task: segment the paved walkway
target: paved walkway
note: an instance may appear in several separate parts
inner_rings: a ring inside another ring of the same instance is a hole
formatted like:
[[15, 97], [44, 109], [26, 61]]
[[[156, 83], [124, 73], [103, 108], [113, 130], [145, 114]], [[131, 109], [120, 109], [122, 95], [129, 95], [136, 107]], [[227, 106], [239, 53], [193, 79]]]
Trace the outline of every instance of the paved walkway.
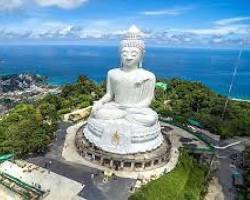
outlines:
[[[103, 176], [101, 171], [96, 169], [75, 163], [66, 160], [62, 158], [62, 149], [63, 149], [66, 132], [66, 129], [73, 124], [69, 123], [62, 122], [58, 131], [57, 132], [57, 139], [52, 145], [49, 152], [44, 156], [37, 156], [27, 159], [31, 162], [43, 167], [50, 161], [52, 162], [50, 169], [53, 172], [75, 181], [79, 182], [79, 183], [84, 185], [84, 188], [80, 191], [78, 195], [89, 200], [124, 200], [128, 199], [130, 186], [135, 184], [135, 180], [131, 179], [123, 178], [118, 178], [111, 180], [106, 183], [103, 183]], [[96, 176], [92, 180], [91, 175], [96, 173]]]

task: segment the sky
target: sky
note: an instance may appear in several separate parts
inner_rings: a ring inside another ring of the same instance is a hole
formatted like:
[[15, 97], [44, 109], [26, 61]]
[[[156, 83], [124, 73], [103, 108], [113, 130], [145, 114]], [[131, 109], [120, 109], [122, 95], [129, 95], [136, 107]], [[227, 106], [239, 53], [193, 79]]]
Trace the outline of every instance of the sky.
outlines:
[[226, 0], [222, 1], [216, 0], [123, 0], [0, 0], [0, 44], [7, 44], [32, 43], [45, 44], [49, 43], [68, 44], [112, 44], [121, 39], [128, 28], [133, 24], [139, 27], [143, 33], [143, 37], [147, 43], [154, 45], [176, 47], [180, 46], [189, 47], [211, 47], [228, 48], [245, 46], [250, 47], [250, 0]]

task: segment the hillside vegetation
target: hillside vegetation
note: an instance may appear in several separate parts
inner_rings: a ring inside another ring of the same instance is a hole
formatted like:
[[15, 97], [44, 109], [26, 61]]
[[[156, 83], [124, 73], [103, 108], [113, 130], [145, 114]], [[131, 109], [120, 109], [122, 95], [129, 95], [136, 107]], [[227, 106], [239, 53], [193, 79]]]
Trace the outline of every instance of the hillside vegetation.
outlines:
[[17, 157], [27, 154], [31, 152], [35, 152], [40, 153], [46, 151], [52, 137], [53, 137], [53, 133], [56, 129], [56, 123], [54, 122], [49, 123], [45, 121], [43, 116], [40, 110], [32, 105], [24, 104], [19, 104], [5, 117], [0, 121], [0, 153], [14, 153]]
[[159, 113], [163, 116], [167, 117], [171, 117], [175, 120], [184, 123], [186, 123], [188, 119], [193, 119], [197, 120], [207, 129], [214, 133], [222, 135], [224, 137], [230, 137], [235, 135], [244, 136], [250, 136], [250, 102], [242, 102], [230, 100], [226, 110], [223, 118], [222, 115], [224, 108], [226, 98], [216, 93], [201, 83], [199, 82], [193, 82], [177, 79], [172, 79], [170, 80], [164, 80], [162, 81], [168, 84], [168, 88], [165, 92], [161, 89], [156, 89], [156, 96], [155, 100], [152, 104], [152, 107]]
[[101, 87], [83, 76], [81, 76], [75, 84], [64, 86], [60, 95], [52, 95], [50, 94], [32, 104], [22, 103], [13, 108], [8, 115], [5, 115], [1, 121], [0, 119], [0, 153], [14, 153], [18, 157], [32, 153], [41, 153], [45, 152], [54, 137], [54, 133], [57, 128], [57, 124], [60, 119], [62, 114], [78, 108], [86, 107], [92, 104], [93, 100], [99, 98], [103, 91]]
[[183, 153], [176, 168], [171, 172], [162, 176], [158, 179], [150, 182], [146, 185], [142, 187], [131, 196], [128, 200], [188, 200], [201, 200], [205, 192], [206, 185], [205, 178], [207, 172], [206, 168], [200, 165], [193, 159], [185, 153]]
[[[57, 128], [57, 124], [63, 114], [73, 110], [86, 107], [92, 104], [94, 100], [98, 100], [104, 93], [105, 89], [104, 84], [100, 85], [90, 80], [84, 76], [80, 76], [77, 82], [63, 87], [61, 94], [54, 95], [50, 94], [39, 100], [31, 104], [23, 103], [18, 105], [7, 115], [0, 121], [0, 153], [13, 152], [19, 156], [34, 152], [43, 152], [47, 150], [48, 145], [54, 137], [54, 132]], [[200, 121], [206, 129], [226, 137], [237, 135], [244, 136], [250, 134], [250, 103], [244, 102], [230, 101], [223, 120], [222, 119], [222, 114], [225, 101], [225, 97], [219, 95], [214, 92], [202, 84], [197, 82], [192, 82], [176, 79], [162, 80], [168, 84], [168, 88], [165, 92], [160, 89], [156, 89], [156, 97], [151, 106], [162, 116], [171, 117], [178, 122], [185, 123], [191, 118]]]

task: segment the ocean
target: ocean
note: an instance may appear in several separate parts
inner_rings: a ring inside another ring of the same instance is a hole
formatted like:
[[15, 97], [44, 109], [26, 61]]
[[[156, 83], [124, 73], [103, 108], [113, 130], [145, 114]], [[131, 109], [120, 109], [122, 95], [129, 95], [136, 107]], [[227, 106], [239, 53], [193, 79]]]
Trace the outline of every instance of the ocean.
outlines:
[[[0, 46], [0, 74], [25, 73], [35, 73], [47, 76], [50, 84], [59, 85], [67, 83], [71, 83], [75, 81], [79, 75], [86, 75], [90, 78], [98, 82], [104, 80], [107, 72], [110, 68], [118, 67], [120, 63], [119, 52], [119, 47], [111, 46], [96, 46], [64, 45], [9, 45], [7, 46]], [[239, 52], [239, 50], [219, 49], [176, 48], [154, 47], [147, 47], [144, 59], [144, 68], [149, 70], [156, 74], [157, 77], [166, 78], [170, 78], [175, 77], [187, 80], [200, 81], [218, 93], [226, 96]], [[250, 99], [250, 50], [243, 50], [241, 58], [238, 64], [238, 72], [235, 78], [231, 94], [231, 98]]]

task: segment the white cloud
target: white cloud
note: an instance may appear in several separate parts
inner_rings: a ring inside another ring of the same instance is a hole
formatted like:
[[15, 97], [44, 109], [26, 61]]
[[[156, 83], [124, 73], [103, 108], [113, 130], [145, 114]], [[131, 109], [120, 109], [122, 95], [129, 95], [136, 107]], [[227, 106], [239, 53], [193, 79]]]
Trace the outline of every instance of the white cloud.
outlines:
[[189, 10], [191, 10], [194, 8], [189, 6], [187, 7], [172, 8], [159, 10], [144, 11], [139, 14], [151, 16], [160, 15], [171, 15], [175, 16], [180, 15], [184, 13]]
[[236, 46], [242, 44], [249, 45], [250, 36], [250, 25], [244, 24], [237, 24], [229, 26], [220, 26], [222, 27], [217, 26], [209, 28], [199, 29], [167, 29], [164, 31], [148, 32], [146, 35], [146, 39], [151, 40], [158, 42], [162, 42], [162, 44], [175, 45], [188, 45], [192, 44], [201, 45], [223, 45], [228, 46], [226, 45]]
[[223, 42], [223, 39], [221, 38], [212, 38], [212, 42], [215, 43], [219, 43]]
[[214, 21], [214, 24], [218, 25], [223, 26], [234, 24], [240, 22], [248, 20], [250, 20], [250, 18], [248, 15], [247, 17], [243, 17], [227, 18]]
[[87, 0], [34, 0], [38, 3], [37, 4], [43, 7], [55, 6], [60, 8], [67, 9], [71, 9], [81, 6], [82, 4], [87, 2]]
[[78, 36], [80, 37], [78, 38], [85, 39], [100, 39], [104, 38], [104, 34], [100, 32], [86, 32], [82, 31]]
[[[92, 20], [86, 21], [80, 24], [74, 24], [57, 21], [45, 21], [45, 22], [33, 20], [24, 22], [20, 27], [18, 24], [6, 27], [2, 26], [2, 32], [0, 24], [0, 41], [20, 40], [27, 41], [44, 41], [49, 40], [53, 41], [90, 40], [117, 41], [122, 39], [128, 28], [123, 26], [118, 27], [111, 23]], [[209, 28], [185, 29], [169, 29], [153, 30], [140, 28], [144, 31], [143, 38], [151, 44], [155, 44], [158, 43], [162, 45], [182, 45], [186, 46], [194, 44], [199, 45], [238, 45], [243, 41], [249, 41], [250, 25], [246, 24], [233, 24], [229, 26], [221, 26], [215, 25]]]
[[219, 35], [221, 36], [231, 34], [250, 34], [250, 25], [246, 24], [234, 24], [236, 25], [224, 26], [216, 26], [209, 28], [205, 28], [187, 29], [169, 29], [172, 31], [183, 33], [183, 32], [190, 33], [198, 35]]
[[27, 3], [31, 4], [34, 2], [39, 6], [43, 7], [47, 7], [54, 6], [64, 9], [71, 9], [76, 8], [87, 2], [89, 0], [0, 0], [0, 12], [3, 11], [12, 11], [20, 8], [23, 7], [25, 3]]
[[18, 39], [29, 38], [29, 37], [31, 33], [30, 31], [25, 31], [21, 32], [16, 30], [8, 30], [0, 29], [0, 38], [4, 38], [4, 40], [7, 39]]
[[66, 35], [70, 33], [72, 30], [72, 26], [70, 25], [67, 26], [61, 29], [59, 33], [62, 35]]
[[44, 39], [48, 38], [55, 39], [62, 38], [66, 38], [74, 32], [74, 28], [72, 25], [63, 23], [61, 22], [45, 22], [41, 24], [40, 23], [39, 27], [34, 28], [32, 33], [33, 34], [29, 36], [32, 38], [39, 38]]
[[22, 7], [22, 6], [24, 2], [23, 0], [0, 0], [0, 11], [11, 11], [19, 8]]

